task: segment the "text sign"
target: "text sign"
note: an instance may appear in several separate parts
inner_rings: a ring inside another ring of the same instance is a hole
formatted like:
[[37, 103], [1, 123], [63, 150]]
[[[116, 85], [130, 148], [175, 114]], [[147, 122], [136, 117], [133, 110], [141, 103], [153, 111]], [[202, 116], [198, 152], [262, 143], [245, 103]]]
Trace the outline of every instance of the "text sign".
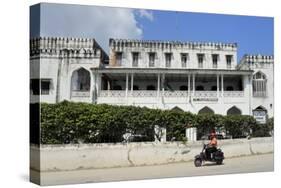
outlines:
[[204, 101], [205, 102], [217, 102], [218, 100], [218, 98], [193, 98], [193, 101], [198, 102]]
[[255, 110], [254, 112], [253, 110], [253, 115], [257, 122], [263, 124], [267, 123], [266, 122], [266, 119], [267, 115], [266, 111], [260, 110]]

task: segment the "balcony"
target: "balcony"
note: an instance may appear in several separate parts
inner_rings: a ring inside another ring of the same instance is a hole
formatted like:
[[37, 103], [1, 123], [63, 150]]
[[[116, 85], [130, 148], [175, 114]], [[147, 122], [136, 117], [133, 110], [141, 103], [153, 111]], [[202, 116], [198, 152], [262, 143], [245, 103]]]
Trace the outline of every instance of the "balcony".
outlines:
[[[190, 91], [190, 96], [188, 92], [189, 91], [183, 91], [177, 90], [175, 91], [159, 91], [159, 97], [172, 98], [185, 98], [191, 96], [199, 98], [210, 98], [221, 97], [221, 91], [217, 92], [218, 91], [195, 91], [193, 95], [192, 91]], [[134, 90], [132, 93], [129, 89], [127, 92], [127, 97], [157, 97], [157, 95], [158, 91], [154, 90]], [[126, 97], [126, 91], [124, 90], [101, 90], [99, 93], [99, 97]], [[244, 97], [244, 91], [224, 91], [222, 96], [227, 98], [230, 97], [235, 97], [237, 98]]]
[[244, 97], [244, 91], [224, 91], [223, 96], [226, 97]]

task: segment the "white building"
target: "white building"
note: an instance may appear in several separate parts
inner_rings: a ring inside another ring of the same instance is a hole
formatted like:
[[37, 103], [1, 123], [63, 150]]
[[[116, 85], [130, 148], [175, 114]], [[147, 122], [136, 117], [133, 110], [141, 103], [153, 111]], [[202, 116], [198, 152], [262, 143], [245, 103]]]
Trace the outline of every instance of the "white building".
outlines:
[[145, 106], [150, 108], [171, 109], [175, 108], [194, 113], [238, 114], [255, 115], [261, 122], [265, 120], [266, 116], [273, 117], [273, 56], [264, 56], [260, 55], [254, 56], [248, 55], [244, 56], [239, 65], [237, 61], [237, 44], [213, 43], [206, 43], [159, 41], [128, 40], [110, 39], [109, 44], [110, 49], [109, 58], [94, 39], [66, 38], [35, 38], [30, 41], [31, 81], [31, 102], [41, 102], [56, 103], [64, 100], [94, 103], [105, 103], [115, 105], [128, 105]]

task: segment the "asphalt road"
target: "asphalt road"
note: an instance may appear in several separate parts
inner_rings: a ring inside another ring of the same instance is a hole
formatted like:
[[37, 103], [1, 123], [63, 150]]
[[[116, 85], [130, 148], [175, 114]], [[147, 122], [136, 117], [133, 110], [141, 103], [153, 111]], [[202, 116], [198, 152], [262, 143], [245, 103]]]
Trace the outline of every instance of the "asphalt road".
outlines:
[[226, 159], [222, 165], [216, 165], [209, 163], [205, 163], [205, 165], [201, 167], [195, 167], [193, 162], [179, 163], [175, 163], [163, 165], [149, 166], [130, 167], [118, 168], [100, 169], [80, 170], [74, 171], [52, 172], [43, 172], [41, 178], [41, 183], [44, 185], [65, 184], [78, 183], [94, 182], [113, 181], [128, 180], [147, 179], [155, 178], [176, 177], [197, 176], [221, 174], [239, 173], [262, 172], [274, 171], [274, 161], [273, 154], [262, 154], [264, 155], [259, 155], [235, 158], [230, 159]]

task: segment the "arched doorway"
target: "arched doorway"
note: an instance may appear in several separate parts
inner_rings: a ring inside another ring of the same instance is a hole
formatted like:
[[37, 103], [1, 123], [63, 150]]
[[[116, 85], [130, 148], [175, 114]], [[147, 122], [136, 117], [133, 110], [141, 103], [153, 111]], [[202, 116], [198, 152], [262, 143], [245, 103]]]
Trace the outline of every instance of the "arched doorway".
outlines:
[[262, 106], [259, 106], [253, 110], [253, 115], [257, 122], [263, 124], [265, 124], [267, 121], [267, 110], [266, 108]]
[[242, 113], [240, 109], [235, 106], [231, 107], [231, 108], [227, 110], [227, 115], [241, 115]]
[[214, 114], [214, 111], [210, 108], [206, 106], [197, 112], [199, 113], [197, 114]]
[[176, 106], [170, 110], [178, 112], [184, 112], [184, 110], [177, 106]]
[[71, 84], [71, 90], [74, 91], [90, 91], [90, 76], [90, 72], [83, 68], [80, 68], [72, 73]]

